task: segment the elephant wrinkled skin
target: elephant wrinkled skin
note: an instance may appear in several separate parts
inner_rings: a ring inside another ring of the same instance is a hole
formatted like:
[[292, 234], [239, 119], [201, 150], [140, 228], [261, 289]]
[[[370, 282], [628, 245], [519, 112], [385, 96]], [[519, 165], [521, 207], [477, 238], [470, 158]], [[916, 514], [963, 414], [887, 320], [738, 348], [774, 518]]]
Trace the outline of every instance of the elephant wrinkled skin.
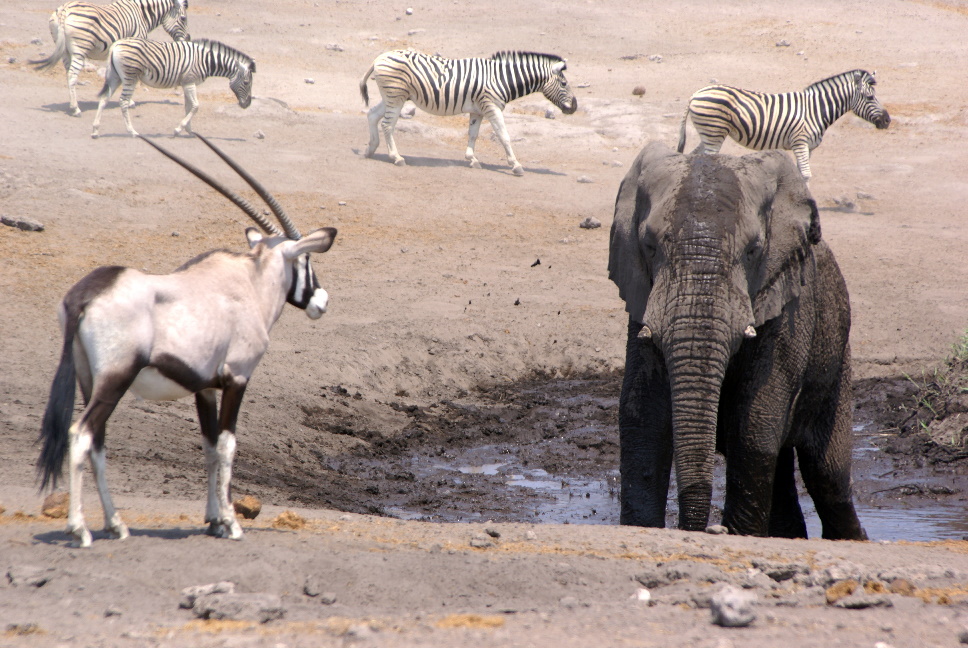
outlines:
[[619, 188], [610, 240], [609, 277], [617, 284], [629, 315], [626, 367], [620, 402], [621, 484], [621, 523], [662, 528], [673, 460], [677, 475], [680, 529], [703, 530], [709, 521], [715, 451], [723, 453], [727, 464], [723, 524], [736, 534], [806, 537], [806, 527], [798, 499], [794, 473], [795, 460], [821, 520], [825, 539], [867, 539], [854, 509], [850, 473], [851, 460], [850, 309], [845, 281], [829, 247], [822, 241], [817, 208], [795, 166], [779, 151], [737, 157], [701, 154], [681, 155], [653, 142], [641, 152]]

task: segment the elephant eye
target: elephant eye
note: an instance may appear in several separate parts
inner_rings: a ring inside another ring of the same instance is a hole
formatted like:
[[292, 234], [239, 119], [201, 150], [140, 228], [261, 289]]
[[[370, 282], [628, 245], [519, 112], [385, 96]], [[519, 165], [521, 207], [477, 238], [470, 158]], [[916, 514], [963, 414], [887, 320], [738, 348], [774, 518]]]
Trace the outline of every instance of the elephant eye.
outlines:
[[761, 241], [757, 238], [749, 243], [747, 247], [745, 255], [748, 260], [752, 261], [756, 259], [760, 254], [762, 250], [762, 245]]

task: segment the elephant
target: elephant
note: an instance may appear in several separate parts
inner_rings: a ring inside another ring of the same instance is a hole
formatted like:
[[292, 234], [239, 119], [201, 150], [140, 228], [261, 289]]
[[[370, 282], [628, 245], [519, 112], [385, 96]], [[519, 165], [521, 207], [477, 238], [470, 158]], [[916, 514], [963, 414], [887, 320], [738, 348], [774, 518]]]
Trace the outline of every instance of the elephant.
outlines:
[[619, 404], [621, 524], [663, 528], [673, 459], [678, 487], [679, 528], [704, 531], [709, 523], [715, 453], [724, 454], [726, 469], [723, 523], [733, 534], [806, 538], [807, 532], [795, 481], [795, 462], [821, 519], [823, 538], [863, 540], [867, 537], [854, 508], [850, 468], [852, 448], [849, 296], [843, 274], [821, 234], [818, 209], [797, 169], [784, 154], [775, 150], [738, 157], [704, 153], [678, 154], [655, 142], [643, 148], [619, 187], [610, 235], [609, 277], [617, 285], [629, 316], [625, 369]]

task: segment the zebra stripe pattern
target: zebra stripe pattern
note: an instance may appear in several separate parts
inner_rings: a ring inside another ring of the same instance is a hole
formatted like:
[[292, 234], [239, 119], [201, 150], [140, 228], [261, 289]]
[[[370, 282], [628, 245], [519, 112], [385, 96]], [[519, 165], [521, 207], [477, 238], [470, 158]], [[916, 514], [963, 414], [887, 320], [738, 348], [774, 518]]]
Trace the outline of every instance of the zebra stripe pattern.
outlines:
[[370, 104], [366, 82], [372, 74], [383, 100], [368, 112], [370, 139], [364, 155], [371, 157], [379, 144], [378, 126], [382, 126], [391, 160], [398, 166], [405, 166], [405, 160], [398, 152], [392, 135], [405, 101], [410, 100], [420, 108], [432, 114], [446, 116], [469, 113], [470, 120], [465, 157], [473, 168], [482, 167], [473, 152], [483, 117], [488, 120], [504, 147], [509, 163], [515, 175], [523, 175], [523, 167], [515, 158], [504, 122], [503, 110], [510, 101], [539, 91], [566, 114], [575, 113], [577, 101], [564, 76], [566, 62], [559, 56], [529, 52], [499, 52], [488, 58], [449, 59], [412, 50], [396, 50], [384, 53], [377, 57], [360, 82], [360, 91], [365, 103]]
[[875, 125], [879, 129], [887, 129], [891, 120], [888, 112], [875, 96], [874, 88], [876, 81], [872, 74], [863, 70], [853, 70], [813, 83], [800, 92], [768, 94], [722, 85], [709, 86], [698, 91], [691, 98], [681, 123], [678, 151], [682, 153], [685, 147], [687, 121], [691, 118], [702, 142], [701, 147], [706, 153], [718, 153], [727, 135], [742, 145], [755, 150], [774, 149], [793, 150], [802, 177], [811, 178], [809, 159], [811, 151], [819, 145], [827, 128], [848, 111]]
[[99, 60], [106, 58], [110, 46], [119, 39], [130, 37], [146, 38], [150, 32], [160, 26], [176, 41], [190, 40], [187, 25], [188, 0], [121, 0], [109, 5], [97, 5], [75, 0], [61, 6], [52, 13], [49, 20], [49, 27], [56, 49], [48, 58], [33, 62], [38, 69], [46, 69], [62, 61], [67, 71], [67, 79], [70, 99], [69, 112], [73, 117], [81, 115], [76, 96], [76, 85], [79, 74], [88, 58]]
[[132, 125], [128, 111], [131, 104], [131, 97], [139, 81], [154, 88], [169, 88], [183, 86], [186, 116], [174, 130], [175, 136], [184, 131], [191, 132], [191, 120], [198, 109], [196, 86], [210, 77], [227, 77], [232, 90], [243, 110], [251, 104], [253, 75], [256, 69], [255, 61], [247, 55], [220, 42], [201, 39], [191, 41], [163, 42], [131, 38], [117, 41], [110, 50], [105, 82], [99, 94], [99, 104], [93, 127], [92, 137], [98, 137], [101, 114], [106, 104], [118, 87], [123, 85], [120, 100], [120, 106], [127, 130], [133, 137], [138, 135]]

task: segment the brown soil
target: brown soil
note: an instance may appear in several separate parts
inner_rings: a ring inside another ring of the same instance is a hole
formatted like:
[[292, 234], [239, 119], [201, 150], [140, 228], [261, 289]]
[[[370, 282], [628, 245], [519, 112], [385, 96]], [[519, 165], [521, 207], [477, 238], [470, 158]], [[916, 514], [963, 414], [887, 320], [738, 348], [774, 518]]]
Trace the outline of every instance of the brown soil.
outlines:
[[[192, 35], [223, 40], [257, 59], [254, 102], [239, 110], [221, 78], [202, 85], [195, 129], [213, 138], [273, 191], [303, 230], [331, 224], [341, 230], [334, 248], [315, 262], [332, 300], [330, 313], [315, 323], [290, 308], [279, 322], [241, 410], [235, 491], [260, 497], [265, 507], [238, 544], [202, 536], [204, 469], [192, 403], [122, 402], [108, 429], [109, 482], [134, 535], [123, 543], [98, 536], [89, 552], [67, 549], [62, 520], [42, 520], [35, 483], [36, 437], [61, 345], [54, 306], [70, 285], [98, 265], [119, 264], [165, 273], [209, 248], [243, 249], [245, 217], [181, 170], [126, 134], [115, 101], [103, 115], [100, 140], [89, 137], [100, 79], [96, 64], [82, 74], [80, 119], [69, 118], [63, 70], [36, 72], [26, 63], [51, 50], [46, 20], [54, 4], [31, 0], [0, 8], [0, 215], [43, 223], [42, 233], [0, 226], [0, 508], [0, 570], [0, 638], [2, 645], [341, 645], [351, 640], [374, 645], [751, 645], [847, 645], [951, 645], [957, 641], [968, 574], [966, 543], [838, 543], [737, 538], [592, 524], [538, 524], [545, 493], [506, 486], [506, 474], [467, 475], [452, 468], [483, 464], [481, 446], [507, 451], [512, 469], [609, 482], [617, 466], [615, 407], [624, 355], [625, 314], [606, 272], [608, 233], [617, 186], [637, 152], [652, 138], [674, 145], [686, 99], [712, 80], [768, 91], [786, 91], [856, 66], [878, 71], [878, 93], [895, 120], [882, 132], [849, 114], [832, 127], [811, 160], [824, 233], [844, 271], [852, 297], [858, 440], [884, 449], [857, 461], [858, 500], [871, 506], [961, 501], [967, 490], [962, 452], [938, 441], [960, 440], [955, 410], [933, 436], [921, 434], [914, 379], [940, 366], [968, 325], [966, 242], [968, 99], [959, 71], [968, 65], [968, 9], [962, 2], [760, 3], [487, 2], [414, 3], [412, 15], [384, 3], [244, 2], [205, 0], [190, 5]], [[477, 146], [484, 170], [465, 168], [466, 119], [418, 115], [399, 124], [397, 141], [408, 167], [390, 165], [383, 144], [372, 161], [358, 155], [368, 136], [357, 81], [377, 53], [403, 45], [458, 58], [517, 48], [565, 55], [581, 109], [549, 120], [540, 95], [511, 104], [505, 119], [526, 176], [513, 177], [487, 125]], [[675, 558], [721, 566], [735, 576], [765, 560], [805, 565], [815, 574], [845, 561], [873, 579], [888, 567], [905, 570], [919, 596], [887, 595], [893, 606], [851, 610], [827, 606], [805, 578], [783, 590], [752, 586], [761, 602], [756, 623], [745, 631], [712, 626], [702, 605], [632, 602], [642, 570]], [[231, 579], [241, 591], [280, 595], [289, 612], [283, 622], [198, 622], [177, 604], [181, 588]], [[182, 113], [180, 91], [137, 89], [135, 127], [237, 187], [243, 186], [198, 141], [168, 138]], [[337, 601], [329, 607], [302, 593], [307, 576], [319, 577]], [[52, 570], [42, 588], [21, 584], [26, 567]], [[93, 528], [101, 521], [89, 479], [84, 502]], [[306, 525], [281, 529], [272, 522], [288, 509]], [[607, 522], [609, 511], [588, 509], [578, 521]], [[385, 518], [397, 510], [435, 523]], [[589, 215], [603, 222], [599, 230], [578, 227]]]

